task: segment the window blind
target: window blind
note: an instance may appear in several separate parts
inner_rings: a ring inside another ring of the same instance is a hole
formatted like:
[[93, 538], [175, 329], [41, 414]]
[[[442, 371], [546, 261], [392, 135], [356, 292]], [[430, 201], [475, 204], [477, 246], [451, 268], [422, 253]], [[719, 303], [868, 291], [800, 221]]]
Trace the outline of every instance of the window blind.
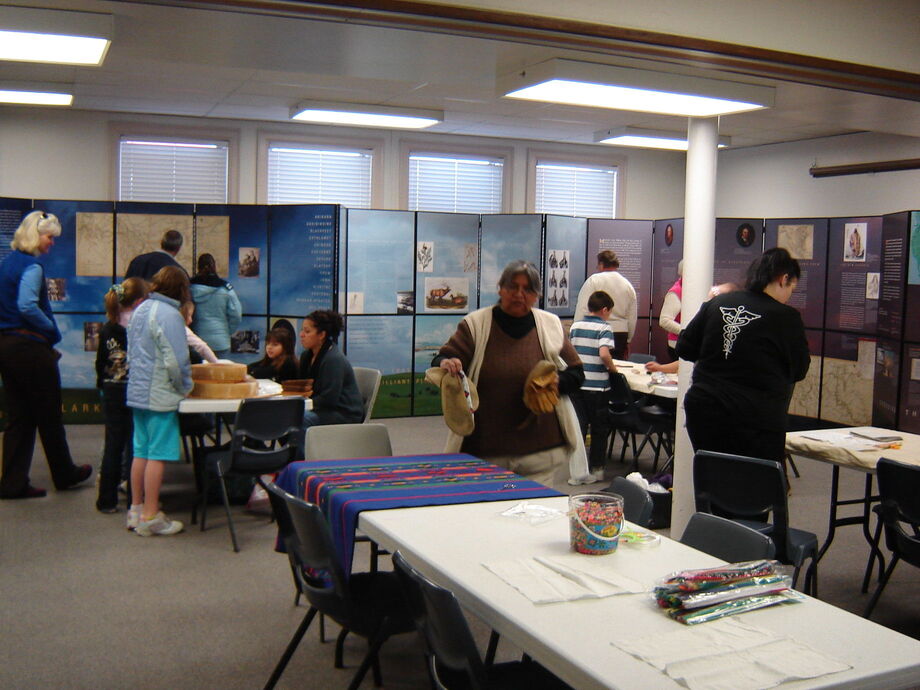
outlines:
[[228, 198], [228, 142], [214, 141], [205, 142], [193, 141], [160, 141], [121, 137], [119, 151], [119, 200], [136, 201], [202, 203], [226, 203]]
[[614, 218], [617, 180], [617, 167], [592, 166], [573, 163], [537, 162], [536, 169], [535, 211], [539, 213], [548, 213], [572, 216], [600, 218]]
[[457, 157], [447, 154], [414, 153], [409, 155], [409, 189], [408, 210], [472, 213], [500, 213], [502, 209], [502, 187], [503, 163], [502, 159]]
[[268, 175], [267, 186], [268, 204], [304, 203], [322, 203], [339, 204], [352, 208], [370, 208], [372, 195], [372, 153], [367, 150], [343, 150], [300, 148], [288, 145], [269, 146], [268, 155]]

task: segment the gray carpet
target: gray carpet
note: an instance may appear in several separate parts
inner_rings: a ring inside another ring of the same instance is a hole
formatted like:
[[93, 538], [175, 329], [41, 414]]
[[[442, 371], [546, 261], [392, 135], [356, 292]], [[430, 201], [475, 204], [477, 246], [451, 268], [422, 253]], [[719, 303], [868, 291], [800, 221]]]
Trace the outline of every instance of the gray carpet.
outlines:
[[[4, 628], [0, 654], [0, 688], [261, 688], [307, 608], [293, 606], [293, 589], [287, 558], [273, 552], [275, 530], [266, 518], [234, 509], [242, 552], [233, 553], [221, 509], [212, 507], [209, 531], [202, 533], [194, 526], [176, 537], [143, 539], [124, 530], [124, 512], [107, 516], [94, 511], [95, 489], [91, 481], [84, 487], [33, 500], [0, 502], [0, 617]], [[832, 604], [860, 613], [868, 597], [858, 591], [868, 551], [857, 527], [842, 527], [819, 569], [819, 596]], [[345, 671], [332, 667], [333, 643], [319, 644], [317, 629], [309, 630], [278, 687], [345, 688], [365, 649], [363, 641], [348, 637]], [[790, 509], [794, 526], [825, 534], [831, 468], [803, 460], [798, 463], [803, 477], [793, 481]], [[872, 619], [920, 640], [920, 596], [917, 592], [917, 569], [900, 564]], [[381, 657], [385, 688], [426, 688], [426, 676], [414, 635], [391, 639]], [[445, 431], [440, 418], [386, 419], [396, 453], [440, 451]], [[185, 464], [169, 468], [163, 492], [164, 509], [172, 516], [187, 522], [193, 495], [190, 468]], [[67, 430], [75, 460], [97, 464], [101, 453], [101, 426], [73, 426]], [[41, 449], [36, 454], [31, 475], [36, 486], [51, 486]], [[863, 474], [843, 472], [841, 492], [861, 493]], [[506, 642], [499, 647], [499, 660], [516, 658], [521, 652]], [[489, 629], [474, 619], [474, 631], [484, 651]], [[360, 544], [355, 564], [367, 564], [366, 548]], [[627, 470], [616, 462], [609, 467], [608, 479]], [[643, 457], [642, 470], [650, 471], [651, 458]], [[327, 635], [332, 640], [338, 631], [331, 623]], [[372, 688], [370, 674], [361, 687]]]

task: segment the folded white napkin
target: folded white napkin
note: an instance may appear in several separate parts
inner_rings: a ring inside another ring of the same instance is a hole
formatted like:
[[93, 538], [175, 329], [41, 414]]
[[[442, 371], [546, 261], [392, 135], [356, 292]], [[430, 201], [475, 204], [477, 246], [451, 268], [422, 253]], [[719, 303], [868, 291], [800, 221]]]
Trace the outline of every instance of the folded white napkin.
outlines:
[[693, 690], [766, 690], [787, 681], [817, 677], [849, 669], [849, 665], [815, 650], [794, 639], [751, 626], [731, 617], [707, 623], [683, 628], [664, 635], [659, 634], [634, 640], [616, 640], [612, 644], [661, 670], [674, 680]]
[[633, 580], [617, 573], [607, 565], [596, 562], [601, 557], [576, 554], [569, 554], [564, 556], [523, 558], [483, 563], [485, 567], [536, 604], [570, 601], [586, 598], [601, 598], [618, 594], [643, 592], [646, 588]]

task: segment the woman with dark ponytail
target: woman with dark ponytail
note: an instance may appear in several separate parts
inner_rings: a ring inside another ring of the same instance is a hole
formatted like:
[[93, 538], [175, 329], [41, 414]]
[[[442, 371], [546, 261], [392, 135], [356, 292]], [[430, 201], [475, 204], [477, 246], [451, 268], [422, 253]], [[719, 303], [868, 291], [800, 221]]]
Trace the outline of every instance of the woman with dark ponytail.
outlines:
[[300, 360], [300, 378], [313, 379], [312, 410], [305, 413], [305, 426], [327, 424], [360, 423], [364, 417], [363, 404], [352, 367], [336, 345], [337, 339], [343, 328], [343, 320], [340, 314], [331, 310], [317, 310], [308, 315], [303, 322], [300, 334], [300, 340], [304, 350]]
[[687, 428], [694, 449], [716, 451], [781, 461], [784, 456], [787, 411], [795, 383], [803, 379], [809, 369], [810, 357], [802, 320], [798, 311], [787, 304], [800, 278], [800, 265], [783, 247], [768, 250], [749, 266], [745, 289], [719, 295], [704, 303], [697, 314], [681, 333], [676, 350], [680, 358], [695, 362], [692, 384], [685, 397]]

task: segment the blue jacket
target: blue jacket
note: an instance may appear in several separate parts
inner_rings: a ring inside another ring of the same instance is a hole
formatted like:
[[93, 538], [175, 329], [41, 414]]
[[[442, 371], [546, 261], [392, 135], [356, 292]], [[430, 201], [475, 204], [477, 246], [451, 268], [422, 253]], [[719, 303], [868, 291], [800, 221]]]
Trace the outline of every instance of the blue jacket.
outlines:
[[52, 346], [61, 340], [61, 335], [54, 318], [47, 292], [43, 269], [36, 257], [14, 249], [0, 265], [0, 330], [25, 330], [35, 334], [32, 339]]
[[130, 367], [126, 403], [129, 407], [157, 411], [175, 411], [181, 401], [192, 389], [191, 371], [184, 319], [178, 310], [179, 302], [154, 291], [133, 313], [128, 328], [128, 359]]
[[191, 291], [195, 309], [191, 329], [215, 351], [230, 350], [230, 334], [236, 330], [241, 322], [242, 310], [240, 301], [230, 284], [216, 276], [208, 275], [194, 277], [191, 282]]

